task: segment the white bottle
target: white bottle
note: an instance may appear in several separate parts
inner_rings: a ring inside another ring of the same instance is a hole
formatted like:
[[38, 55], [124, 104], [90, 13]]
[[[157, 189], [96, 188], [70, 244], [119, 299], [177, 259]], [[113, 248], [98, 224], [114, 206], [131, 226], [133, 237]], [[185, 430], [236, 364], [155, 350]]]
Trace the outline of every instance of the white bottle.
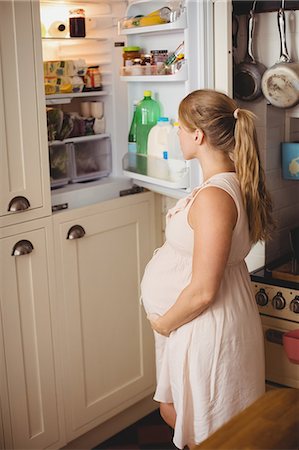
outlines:
[[169, 149], [168, 151], [170, 160], [171, 159], [176, 159], [183, 160], [183, 155], [181, 150], [179, 138], [178, 136], [179, 124], [178, 122], [174, 122], [172, 128], [169, 138]]
[[168, 179], [168, 168], [167, 159], [164, 159], [165, 152], [169, 153], [168, 152], [170, 141], [170, 135], [172, 131], [172, 126], [169, 121], [168, 117], [160, 117], [157, 122], [157, 123], [150, 131], [148, 137], [147, 155], [148, 157], [147, 172], [148, 176], [157, 178]]
[[169, 137], [168, 165], [168, 169], [169, 175], [168, 173], [169, 180], [173, 182], [177, 182], [181, 180], [186, 174], [187, 169], [186, 166], [186, 161], [184, 160], [180, 145], [179, 136], [178, 138], [179, 123], [174, 121], [171, 133]]

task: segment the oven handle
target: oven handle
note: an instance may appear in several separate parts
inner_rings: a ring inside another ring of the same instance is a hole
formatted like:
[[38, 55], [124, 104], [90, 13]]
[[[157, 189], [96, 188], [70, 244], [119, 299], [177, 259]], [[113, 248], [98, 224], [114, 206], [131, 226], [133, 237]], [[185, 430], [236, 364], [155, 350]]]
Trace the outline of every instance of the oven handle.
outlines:
[[283, 345], [283, 336], [285, 333], [281, 331], [273, 329], [267, 329], [265, 333], [266, 340], [272, 343]]

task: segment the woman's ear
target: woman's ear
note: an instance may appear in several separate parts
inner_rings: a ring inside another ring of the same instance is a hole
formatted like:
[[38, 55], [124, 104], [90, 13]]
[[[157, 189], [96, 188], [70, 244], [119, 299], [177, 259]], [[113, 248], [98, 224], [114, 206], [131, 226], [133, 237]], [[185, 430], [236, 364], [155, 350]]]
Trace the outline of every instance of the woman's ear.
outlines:
[[204, 134], [202, 130], [201, 129], [197, 129], [195, 132], [195, 140], [199, 146], [200, 145], [201, 145], [203, 141], [204, 137]]

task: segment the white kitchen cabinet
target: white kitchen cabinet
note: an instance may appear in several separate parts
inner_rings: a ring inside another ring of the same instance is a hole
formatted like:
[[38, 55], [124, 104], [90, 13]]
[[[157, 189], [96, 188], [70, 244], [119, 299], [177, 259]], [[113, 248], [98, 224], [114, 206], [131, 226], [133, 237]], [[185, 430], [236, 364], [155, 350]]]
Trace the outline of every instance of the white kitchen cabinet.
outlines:
[[49, 215], [51, 211], [47, 143], [46, 118], [43, 88], [43, 74], [40, 32], [39, 7], [39, 2], [32, 0], [19, 1], [9, 0], [0, 0], [0, 97], [0, 173], [1, 185], [0, 208], [0, 226], [4, 226]]
[[52, 324], [54, 312], [53, 243], [51, 217], [15, 226], [8, 227], [1, 229], [0, 250], [0, 364], [0, 392], [3, 433], [3, 449], [32, 449], [59, 448], [61, 444], [59, 428], [62, 424], [58, 394], [53, 339], [57, 334]]
[[56, 267], [58, 302], [65, 308], [60, 322], [63, 330], [64, 398], [66, 415], [67, 441], [74, 439], [146, 397], [153, 392], [155, 381], [154, 366], [153, 335], [139, 300], [139, 285], [146, 263], [150, 258], [155, 244], [154, 193], [141, 193], [78, 209], [57, 213], [53, 216], [56, 241]]

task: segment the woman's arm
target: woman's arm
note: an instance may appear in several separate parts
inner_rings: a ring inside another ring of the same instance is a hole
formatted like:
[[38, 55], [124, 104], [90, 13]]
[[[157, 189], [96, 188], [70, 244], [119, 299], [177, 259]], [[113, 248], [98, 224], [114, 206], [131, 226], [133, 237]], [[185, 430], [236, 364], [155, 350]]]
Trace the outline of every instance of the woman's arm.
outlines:
[[184, 324], [192, 320], [200, 314], [210, 305], [218, 291], [224, 272], [228, 258], [231, 246], [232, 235], [237, 219], [237, 211], [235, 203], [231, 196], [222, 189], [214, 187], [208, 187], [199, 192], [190, 209], [189, 214], [189, 222], [194, 232], [194, 244], [191, 281], [181, 293], [176, 302], [165, 314], [157, 319], [150, 320], [153, 329], [159, 333], [168, 336], [170, 332], [178, 328]]

